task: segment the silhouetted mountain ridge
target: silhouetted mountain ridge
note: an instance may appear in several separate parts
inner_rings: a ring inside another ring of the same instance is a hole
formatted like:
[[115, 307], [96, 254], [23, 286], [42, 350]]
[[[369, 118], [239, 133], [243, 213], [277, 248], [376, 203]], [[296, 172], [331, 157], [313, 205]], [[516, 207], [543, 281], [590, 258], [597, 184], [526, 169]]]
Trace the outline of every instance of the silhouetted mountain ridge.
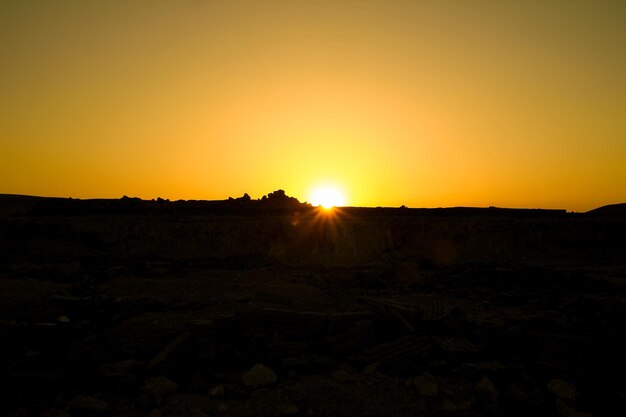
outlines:
[[[119, 214], [148, 214], [153, 215], [186, 214], [215, 214], [252, 215], [260, 213], [285, 212], [291, 213], [295, 211], [305, 214], [317, 208], [306, 202], [300, 202], [297, 198], [288, 196], [284, 190], [279, 189], [254, 200], [246, 193], [240, 197], [230, 197], [224, 200], [178, 200], [172, 201], [160, 197], [150, 200], [144, 200], [140, 198], [124, 196], [118, 199], [86, 199], [6, 194], [0, 194], [0, 216]], [[626, 216], [626, 203], [602, 206], [584, 213], [568, 213], [563, 209], [480, 207], [450, 207], [428, 208], [387, 207], [343, 207], [341, 210], [357, 216], [450, 216], [455, 217], [476, 216], [549, 217], [575, 215]]]

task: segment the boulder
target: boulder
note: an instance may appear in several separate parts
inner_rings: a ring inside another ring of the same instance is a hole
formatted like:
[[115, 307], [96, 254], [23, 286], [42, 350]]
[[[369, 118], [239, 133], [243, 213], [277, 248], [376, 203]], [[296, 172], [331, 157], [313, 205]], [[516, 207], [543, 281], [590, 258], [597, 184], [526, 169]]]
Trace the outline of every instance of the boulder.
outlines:
[[142, 400], [145, 405], [160, 405], [168, 397], [172, 395], [176, 392], [178, 385], [172, 381], [164, 377], [153, 377], [145, 382], [143, 389], [143, 396]]
[[575, 386], [563, 380], [559, 379], [552, 379], [547, 385], [548, 390], [558, 397], [562, 399], [573, 401], [576, 399], [576, 390]]
[[107, 415], [110, 411], [110, 407], [108, 403], [104, 401], [91, 396], [79, 396], [68, 402], [66, 409], [72, 417], [94, 417]]
[[427, 397], [436, 397], [438, 394], [438, 385], [434, 377], [429, 373], [425, 373], [421, 375], [411, 379], [411, 384], [416, 390], [420, 396]]
[[498, 397], [498, 392], [492, 381], [488, 378], [483, 376], [477, 383], [475, 387], [476, 394], [480, 401], [487, 406], [493, 406], [497, 403]]
[[242, 381], [247, 387], [255, 388], [264, 386], [269, 385], [275, 382], [277, 378], [276, 374], [268, 367], [262, 364], [256, 364], [247, 372], [242, 376]]

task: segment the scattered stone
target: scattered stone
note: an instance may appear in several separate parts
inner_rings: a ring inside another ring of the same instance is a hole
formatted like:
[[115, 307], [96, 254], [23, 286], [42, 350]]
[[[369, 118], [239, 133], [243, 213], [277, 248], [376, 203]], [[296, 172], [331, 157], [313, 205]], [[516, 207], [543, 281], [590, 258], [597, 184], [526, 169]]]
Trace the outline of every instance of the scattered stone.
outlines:
[[366, 375], [374, 375], [379, 373], [379, 370], [377, 364], [372, 364], [367, 366], [366, 366], [363, 371], [363, 374]]
[[344, 370], [337, 370], [339, 371], [335, 371], [332, 375], [332, 377], [335, 381], [342, 382], [354, 382], [356, 379], [356, 377], [348, 372]]
[[147, 417], [162, 417], [163, 414], [162, 413], [159, 409], [156, 409], [149, 413]]
[[592, 417], [592, 414], [587, 412], [582, 412], [570, 407], [561, 399], [557, 398], [555, 403], [555, 407], [557, 415], [564, 417]]
[[438, 403], [436, 407], [441, 411], [448, 413], [454, 413], [465, 412], [469, 411], [472, 407], [472, 402], [470, 401], [455, 402], [447, 398], [443, 398]]
[[134, 409], [135, 407], [134, 401], [128, 398], [119, 398], [113, 403], [112, 407], [115, 413], [126, 412]]
[[529, 401], [530, 397], [529, 395], [522, 387], [515, 383], [512, 383], [509, 389], [508, 396], [512, 399], [516, 401], [521, 403]]
[[148, 405], [153, 404], [159, 405], [168, 397], [172, 395], [176, 392], [178, 385], [172, 381], [164, 377], [155, 377], [150, 379], [144, 384], [143, 391], [144, 397], [143, 402]]
[[410, 380], [412, 385], [416, 390], [420, 396], [427, 397], [436, 397], [438, 394], [438, 385], [434, 377], [429, 373], [425, 373], [417, 377], [415, 377]]
[[208, 415], [202, 411], [198, 409], [192, 409], [190, 413], [190, 417], [208, 417]]
[[552, 379], [547, 385], [548, 390], [554, 394], [558, 397], [567, 400], [574, 401], [576, 398], [576, 391], [575, 386], [563, 380], [559, 379]]
[[274, 383], [277, 379], [276, 374], [270, 368], [265, 366], [261, 364], [256, 364], [249, 371], [244, 374], [242, 378], [242, 382], [247, 386], [253, 388], [264, 386]]
[[108, 414], [110, 410], [110, 407], [108, 403], [91, 396], [79, 396], [70, 401], [67, 405], [67, 410], [72, 417], [91, 417], [102, 416]]
[[292, 404], [278, 404], [276, 407], [276, 415], [279, 416], [286, 416], [298, 414], [299, 412], [300, 411], [298, 407]]
[[228, 411], [228, 405], [223, 403], [219, 403], [221, 404], [218, 404], [217, 409], [218, 412], [224, 412]]
[[475, 387], [475, 391], [482, 403], [488, 406], [493, 406], [497, 403], [498, 397], [498, 392], [492, 381], [486, 377], [482, 377], [477, 383]]
[[220, 384], [210, 389], [209, 394], [212, 397], [223, 397], [225, 393], [224, 385], [222, 384]]

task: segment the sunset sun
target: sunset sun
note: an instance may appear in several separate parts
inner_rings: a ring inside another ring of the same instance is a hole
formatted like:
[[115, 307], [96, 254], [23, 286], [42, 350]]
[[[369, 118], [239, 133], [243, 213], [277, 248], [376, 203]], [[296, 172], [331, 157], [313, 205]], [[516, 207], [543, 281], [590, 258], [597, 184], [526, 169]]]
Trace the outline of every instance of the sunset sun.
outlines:
[[329, 209], [333, 207], [342, 206], [346, 204], [346, 200], [345, 195], [343, 191], [337, 187], [333, 186], [321, 186], [313, 189], [310, 194], [310, 202], [315, 206], [320, 206], [326, 209]]

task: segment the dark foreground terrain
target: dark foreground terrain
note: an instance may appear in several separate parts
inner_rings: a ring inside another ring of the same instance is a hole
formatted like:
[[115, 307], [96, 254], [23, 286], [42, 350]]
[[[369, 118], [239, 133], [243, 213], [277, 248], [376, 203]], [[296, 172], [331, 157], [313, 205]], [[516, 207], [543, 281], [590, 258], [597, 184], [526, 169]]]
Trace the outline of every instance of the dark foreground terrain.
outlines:
[[621, 206], [583, 214], [536, 210], [466, 209], [421, 210], [348, 208], [325, 213], [277, 194], [263, 201], [190, 202], [144, 201], [133, 199], [87, 201], [0, 196], [0, 376], [2, 380], [0, 415], [17, 416], [473, 416], [626, 416], [626, 217]]

